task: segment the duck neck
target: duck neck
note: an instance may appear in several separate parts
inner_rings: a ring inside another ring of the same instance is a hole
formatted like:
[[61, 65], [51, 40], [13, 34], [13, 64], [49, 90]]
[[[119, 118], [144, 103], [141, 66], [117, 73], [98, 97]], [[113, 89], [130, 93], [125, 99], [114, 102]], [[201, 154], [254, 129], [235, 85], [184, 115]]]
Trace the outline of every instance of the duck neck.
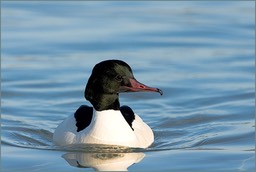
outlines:
[[113, 110], [119, 110], [120, 108], [119, 97], [118, 93], [114, 94], [103, 94], [99, 96], [97, 96], [97, 98], [89, 101], [91, 102], [91, 103], [95, 109], [95, 110], [100, 111], [112, 109]]

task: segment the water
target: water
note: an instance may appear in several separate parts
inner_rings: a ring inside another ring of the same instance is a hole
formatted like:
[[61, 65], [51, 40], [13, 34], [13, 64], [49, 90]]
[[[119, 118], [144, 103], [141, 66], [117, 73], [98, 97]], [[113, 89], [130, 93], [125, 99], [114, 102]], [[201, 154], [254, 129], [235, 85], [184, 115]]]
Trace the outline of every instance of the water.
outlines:
[[[255, 113], [255, 70], [254, 66], [255, 50], [255, 23], [254, 18], [255, 2], [214, 1], [150, 2], [109, 2], [105, 1], [91, 2], [82, 1], [76, 2], [61, 1], [49, 2], [10, 2], [4, 1], [1, 8], [2, 22], [1, 81], [2, 171], [84, 171], [103, 170], [107, 168], [136, 171], [206, 171], [255, 171], [255, 125], [254, 121]], [[131, 149], [116, 147], [98, 147], [94, 145], [70, 147], [59, 147], [52, 144], [52, 137], [55, 127], [82, 104], [88, 104], [83, 97], [84, 88], [93, 66], [101, 60], [117, 58], [126, 61], [133, 69], [135, 77], [140, 81], [148, 85], [160, 88], [164, 91], [164, 96], [154, 93], [135, 93], [121, 94], [121, 103], [128, 105], [150, 125], [155, 134], [155, 143], [149, 149]]]

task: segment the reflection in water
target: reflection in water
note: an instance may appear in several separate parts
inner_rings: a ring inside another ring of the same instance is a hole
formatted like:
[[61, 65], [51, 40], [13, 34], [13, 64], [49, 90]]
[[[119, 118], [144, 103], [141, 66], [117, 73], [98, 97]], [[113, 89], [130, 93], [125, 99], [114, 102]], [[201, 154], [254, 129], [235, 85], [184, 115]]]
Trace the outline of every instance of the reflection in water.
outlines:
[[85, 153], [77, 152], [75, 153], [67, 153], [62, 156], [71, 166], [73, 166], [81, 168], [92, 168], [96, 170], [97, 171], [127, 171], [127, 168], [133, 164], [139, 162], [144, 158], [145, 154], [143, 153]]

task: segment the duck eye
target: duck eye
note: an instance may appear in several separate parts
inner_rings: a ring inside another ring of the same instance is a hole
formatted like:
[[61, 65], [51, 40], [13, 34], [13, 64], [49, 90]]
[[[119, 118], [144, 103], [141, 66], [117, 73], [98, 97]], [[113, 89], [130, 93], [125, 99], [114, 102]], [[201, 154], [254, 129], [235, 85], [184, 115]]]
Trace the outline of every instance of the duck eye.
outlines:
[[121, 82], [123, 79], [124, 78], [120, 75], [118, 75], [114, 78], [119, 82]]

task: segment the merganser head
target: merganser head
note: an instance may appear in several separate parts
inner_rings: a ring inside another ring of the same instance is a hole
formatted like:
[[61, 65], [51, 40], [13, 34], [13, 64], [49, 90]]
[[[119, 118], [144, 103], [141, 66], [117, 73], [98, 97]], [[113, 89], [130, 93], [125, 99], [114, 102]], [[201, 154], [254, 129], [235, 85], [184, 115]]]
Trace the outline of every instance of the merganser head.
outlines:
[[106, 60], [96, 64], [92, 71], [91, 75], [86, 86], [84, 95], [87, 100], [90, 101], [96, 110], [119, 109], [120, 107], [118, 97], [119, 92], [159, 92], [162, 96], [163, 92], [160, 89], [156, 88], [149, 87], [139, 82], [134, 78], [131, 67], [126, 63], [120, 60]]

